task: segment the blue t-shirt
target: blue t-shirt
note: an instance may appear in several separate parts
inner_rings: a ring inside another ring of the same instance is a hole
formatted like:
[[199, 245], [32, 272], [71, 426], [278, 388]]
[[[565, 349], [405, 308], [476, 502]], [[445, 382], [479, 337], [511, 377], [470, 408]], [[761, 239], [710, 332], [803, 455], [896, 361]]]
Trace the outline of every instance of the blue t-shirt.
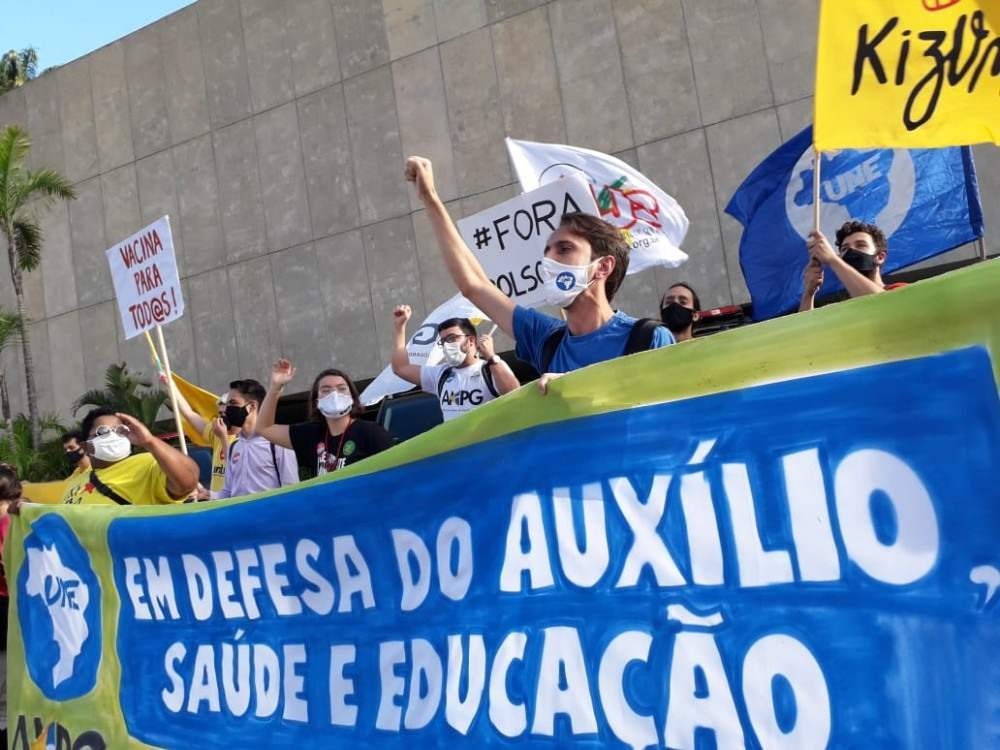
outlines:
[[[547, 371], [557, 373], [566, 373], [599, 362], [622, 356], [636, 319], [619, 311], [605, 325], [590, 333], [575, 336], [567, 331], [555, 352]], [[532, 309], [516, 305], [513, 316], [513, 330], [516, 341], [516, 353], [519, 358], [532, 364], [536, 370], [542, 371], [539, 363], [544, 342], [553, 331], [566, 325], [564, 321]], [[650, 346], [651, 350], [675, 343], [674, 337], [664, 326], [656, 327]]]

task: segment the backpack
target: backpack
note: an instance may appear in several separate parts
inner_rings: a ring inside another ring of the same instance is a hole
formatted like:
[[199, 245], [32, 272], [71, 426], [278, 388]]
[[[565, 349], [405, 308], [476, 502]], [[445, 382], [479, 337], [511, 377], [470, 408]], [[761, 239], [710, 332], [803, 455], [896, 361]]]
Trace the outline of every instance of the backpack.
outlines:
[[[493, 380], [491, 370], [487, 363], [484, 363], [481, 371], [486, 386], [495, 399], [500, 396]], [[446, 382], [453, 372], [455, 368], [448, 365], [440, 374], [437, 386], [437, 394], [440, 400]]]
[[[648, 318], [642, 318], [636, 320], [628, 337], [623, 355], [634, 354], [649, 349], [653, 339], [656, 329], [663, 325], [660, 321]], [[549, 367], [559, 346], [565, 338], [567, 326], [563, 325], [550, 333], [542, 345], [539, 363], [539, 373], [543, 374], [549, 371]]]

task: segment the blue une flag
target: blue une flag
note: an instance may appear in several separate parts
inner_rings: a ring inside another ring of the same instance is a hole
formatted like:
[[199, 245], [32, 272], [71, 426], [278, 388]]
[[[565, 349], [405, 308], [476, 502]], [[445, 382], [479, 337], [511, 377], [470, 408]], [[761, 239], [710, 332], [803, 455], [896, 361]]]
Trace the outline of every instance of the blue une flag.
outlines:
[[[984, 236], [984, 220], [970, 147], [940, 149], [848, 150], [823, 153], [821, 169], [821, 228], [832, 242], [837, 229], [847, 220], [862, 220], [878, 225], [887, 236], [889, 251], [882, 273], [890, 273]], [[740, 247], [741, 268], [752, 299], [754, 319], [766, 319], [796, 309], [802, 290], [802, 272], [808, 257], [805, 239], [813, 227], [813, 174], [812, 127], [807, 128], [769, 155], [748, 177], [733, 196], [725, 210], [745, 226]], [[834, 274], [826, 273], [820, 296], [844, 288]]]

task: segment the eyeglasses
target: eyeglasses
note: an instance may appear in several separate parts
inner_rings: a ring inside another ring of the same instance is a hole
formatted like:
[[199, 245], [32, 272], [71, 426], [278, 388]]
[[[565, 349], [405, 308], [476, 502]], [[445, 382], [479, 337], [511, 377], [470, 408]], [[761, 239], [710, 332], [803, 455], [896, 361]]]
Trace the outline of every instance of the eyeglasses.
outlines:
[[129, 426], [122, 424], [113, 428], [107, 425], [102, 425], [96, 428], [93, 437], [103, 437], [113, 433], [126, 438], [130, 432]]
[[453, 334], [448, 336], [443, 339], [439, 339], [436, 343], [436, 345], [441, 346], [445, 344], [454, 344], [459, 342], [468, 337], [468, 335], [462, 334]]

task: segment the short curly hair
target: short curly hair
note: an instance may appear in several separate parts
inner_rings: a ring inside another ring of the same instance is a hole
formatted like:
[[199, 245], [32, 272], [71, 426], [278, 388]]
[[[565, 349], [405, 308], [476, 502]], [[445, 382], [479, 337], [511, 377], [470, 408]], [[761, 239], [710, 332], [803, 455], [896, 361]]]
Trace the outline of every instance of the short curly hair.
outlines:
[[881, 229], [873, 224], [855, 220], [852, 220], [844, 223], [836, 233], [836, 245], [838, 249], [844, 240], [849, 236], [856, 233], [867, 233], [872, 239], [877, 251], [887, 253], [887, 241], [885, 236]]

